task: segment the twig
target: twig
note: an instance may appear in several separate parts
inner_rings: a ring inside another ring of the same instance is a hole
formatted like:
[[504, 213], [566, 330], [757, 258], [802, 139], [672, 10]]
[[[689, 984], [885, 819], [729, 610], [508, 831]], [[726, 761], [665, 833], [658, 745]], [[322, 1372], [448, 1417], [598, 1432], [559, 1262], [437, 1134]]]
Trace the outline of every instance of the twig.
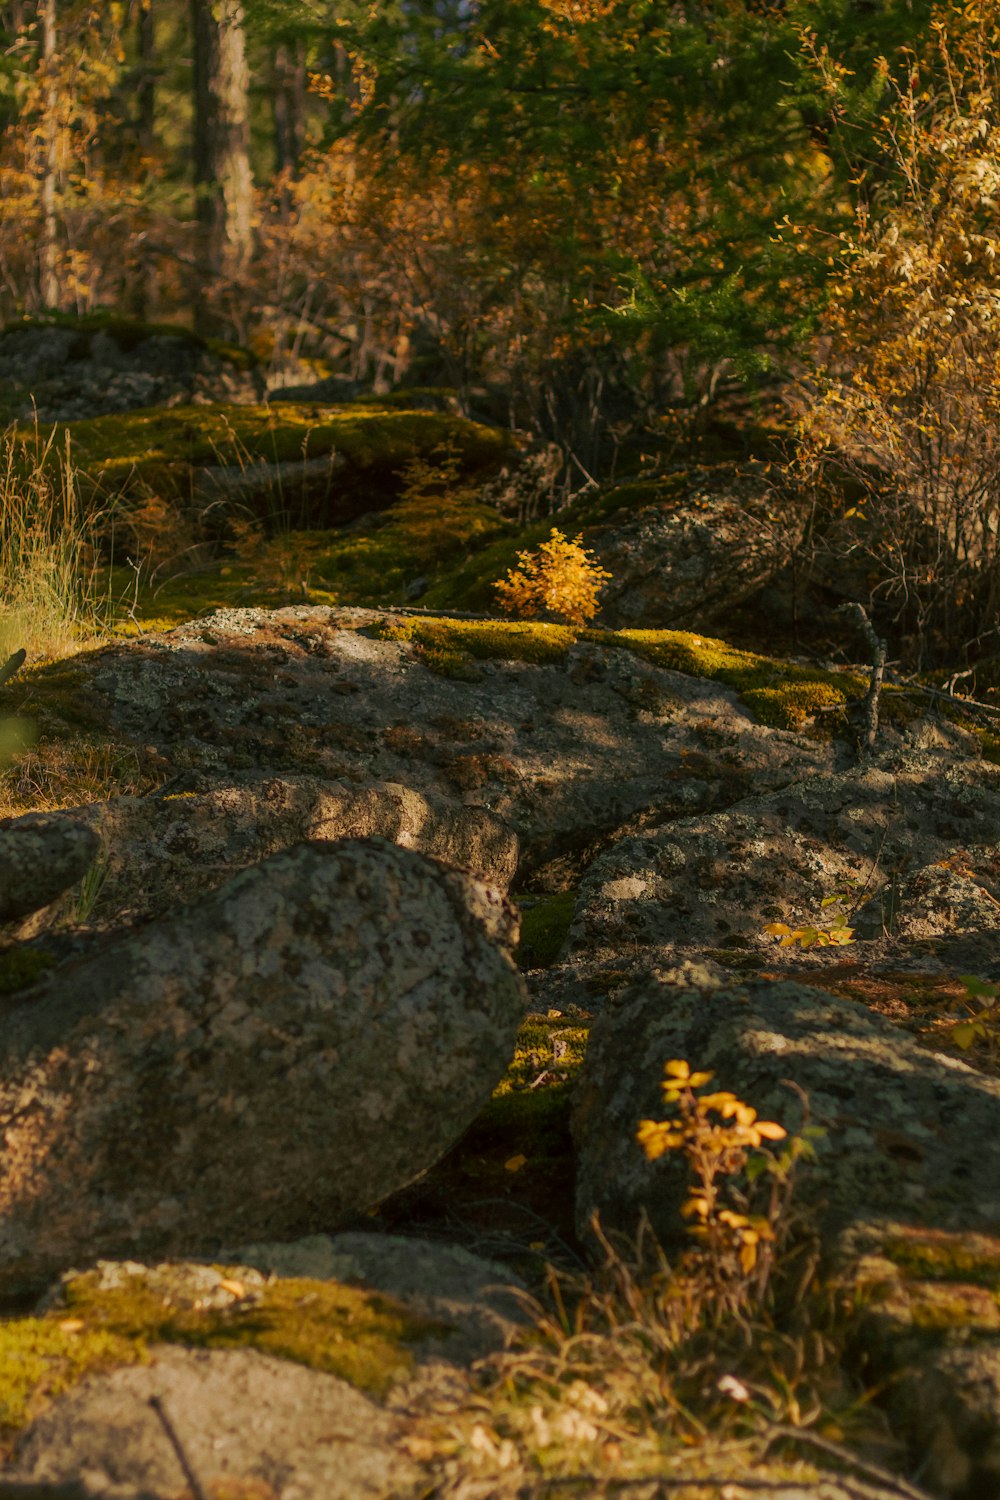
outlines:
[[838, 607], [836, 613], [853, 613], [871, 650], [871, 670], [869, 690], [864, 701], [865, 729], [862, 745], [864, 752], [869, 753], [875, 748], [878, 726], [879, 705], [886, 659], [886, 642], [878, 637], [864, 607], [859, 602], [849, 602]]
[[165, 1409], [161, 1397], [153, 1395], [148, 1402], [160, 1422], [177, 1458], [186, 1482], [190, 1486], [194, 1500], [210, 1500], [193, 1469], [175, 1428]]
[[0, 670], [0, 688], [9, 682], [25, 663], [27, 652], [21, 649], [12, 654]]
[[1000, 707], [984, 703], [978, 700], [958, 696], [948, 691], [917, 683], [894, 672], [888, 672], [890, 683], [900, 686], [902, 690], [908, 693], [918, 693], [948, 702], [963, 710], [983, 712], [994, 717], [1000, 717]]
[[803, 1428], [776, 1425], [769, 1430], [768, 1447], [778, 1438], [804, 1443], [836, 1459], [861, 1476], [890, 1489], [910, 1500], [930, 1500], [927, 1492], [911, 1485], [905, 1480], [878, 1465], [860, 1458], [838, 1443]]

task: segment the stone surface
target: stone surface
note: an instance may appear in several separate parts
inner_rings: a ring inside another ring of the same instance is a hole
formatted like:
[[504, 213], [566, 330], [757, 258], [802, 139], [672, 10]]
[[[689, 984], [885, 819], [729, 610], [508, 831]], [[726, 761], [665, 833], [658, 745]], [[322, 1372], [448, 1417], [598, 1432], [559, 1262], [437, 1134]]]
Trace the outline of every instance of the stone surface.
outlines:
[[204, 792], [239, 781], [311, 776], [328, 781], [388, 781], [458, 806], [483, 808], [510, 825], [522, 840], [522, 875], [527, 878], [554, 860], [572, 875], [592, 851], [634, 817], [654, 822], [709, 811], [848, 762], [844, 748], [757, 723], [732, 688], [658, 667], [631, 651], [583, 642], [545, 663], [518, 659], [516, 638], [507, 659], [475, 660], [470, 680], [429, 669], [428, 659], [410, 642], [383, 638], [394, 616], [376, 611], [301, 607], [276, 610], [224, 610], [172, 631], [111, 647], [72, 662], [71, 698], [113, 737], [141, 748], [187, 791]]
[[[774, 944], [764, 930], [768, 923], [829, 925], [823, 899], [843, 894], [845, 915], [861, 903], [867, 907], [859, 936], [878, 936], [884, 911], [891, 921], [893, 893], [909, 870], [950, 858], [976, 840], [983, 881], [996, 884], [996, 855], [983, 839], [1000, 839], [1000, 768], [980, 761], [958, 761], [946, 754], [893, 750], [871, 766], [851, 772], [814, 775], [762, 797], [745, 798], [730, 809], [702, 817], [680, 819], [615, 842], [591, 864], [581, 884], [567, 951], [578, 956], [638, 947], [653, 950], [675, 944], [720, 948]], [[970, 903], [974, 879], [961, 887], [967, 914], [942, 903], [933, 921], [929, 902], [919, 914], [920, 935], [973, 927], [986, 913], [988, 929], [996, 927], [996, 902], [985, 889]], [[919, 881], [909, 905], [919, 897]]]
[[26, 421], [72, 421], [157, 405], [169, 407], [207, 401], [252, 401], [260, 398], [264, 381], [246, 355], [237, 360], [211, 348], [182, 328], [175, 332], [123, 322], [103, 328], [83, 323], [77, 326], [12, 325], [0, 332], [0, 399], [21, 401], [13, 414]]
[[151, 1363], [91, 1377], [41, 1415], [27, 1434], [9, 1478], [52, 1482], [75, 1479], [85, 1472], [98, 1495], [102, 1483], [136, 1486], [144, 1500], [174, 1500], [185, 1491], [185, 1477], [150, 1399], [160, 1400], [201, 1483], [210, 1487], [224, 1480], [255, 1481], [266, 1489], [245, 1492], [255, 1500], [401, 1500], [420, 1491], [420, 1472], [398, 1445], [403, 1429], [401, 1421], [341, 1379], [251, 1350], [192, 1350], [159, 1346]]
[[612, 627], [727, 629], [736, 608], [775, 576], [799, 542], [802, 522], [786, 510], [779, 525], [772, 514], [773, 498], [759, 481], [715, 467], [693, 483], [683, 500], [645, 507], [588, 533], [588, 542], [601, 564], [612, 575], [601, 594], [600, 621]]
[[1000, 1491], [1000, 1239], [980, 1234], [914, 1229], [913, 1225], [888, 1222], [853, 1227], [841, 1236], [837, 1248], [842, 1286], [855, 1311], [848, 1355], [865, 1386], [881, 1388], [894, 1429], [906, 1438], [915, 1467], [935, 1496], [990, 1496]]
[[447, 1360], [468, 1363], [501, 1347], [524, 1318], [524, 1305], [511, 1290], [522, 1285], [508, 1268], [482, 1258], [461, 1247], [424, 1239], [362, 1232], [312, 1236], [296, 1242], [246, 1245], [233, 1252], [238, 1262], [277, 1276], [328, 1279], [360, 1283], [390, 1295], [422, 1316], [441, 1320], [455, 1328], [437, 1352]]
[[120, 798], [76, 809], [66, 817], [85, 822], [99, 834], [103, 852], [102, 881], [90, 920], [104, 923], [124, 917], [143, 919], [166, 913], [174, 907], [217, 888], [236, 873], [293, 844], [307, 840], [380, 837], [462, 867], [500, 889], [507, 889], [517, 868], [518, 840], [513, 831], [486, 808], [456, 806], [438, 795], [427, 796], [397, 783], [361, 784], [302, 775], [284, 775], [257, 781], [246, 779], [199, 794]]
[[96, 1256], [211, 1253], [222, 1243], [281, 1238], [342, 1223], [417, 1176], [451, 1144], [485, 1103], [511, 1056], [526, 994], [510, 957], [517, 923], [497, 892], [464, 875], [379, 840], [300, 845], [235, 878], [218, 893], [170, 918], [51, 972], [42, 983], [7, 1002], [0, 1062], [0, 1119], [7, 1141], [0, 1174], [0, 1290], [20, 1293]]
[[12, 921], [28, 915], [48, 905], [83, 877], [94, 861], [100, 848], [100, 839], [84, 820], [55, 814], [31, 814], [18, 819], [8, 819], [0, 823], [0, 921]]
[[864, 1008], [798, 983], [705, 984], [692, 989], [690, 969], [675, 984], [649, 976], [598, 1017], [592, 1030], [578, 1098], [574, 1131], [578, 1150], [578, 1224], [585, 1231], [595, 1208], [604, 1224], [633, 1232], [644, 1209], [658, 1234], [675, 1241], [683, 1228], [678, 1211], [688, 1179], [683, 1162], [669, 1156], [651, 1164], [635, 1141], [640, 1119], [665, 1117], [660, 1086], [666, 1061], [677, 1058], [714, 1073], [716, 1083], [794, 1133], [803, 1119], [800, 1089], [807, 1095], [811, 1122], [826, 1129], [815, 1160], [802, 1168], [797, 1192], [817, 1209], [825, 1226], [889, 1215], [939, 1227], [990, 1227], [1000, 1222], [1000, 1082], [953, 1057], [928, 1051], [891, 1023]]

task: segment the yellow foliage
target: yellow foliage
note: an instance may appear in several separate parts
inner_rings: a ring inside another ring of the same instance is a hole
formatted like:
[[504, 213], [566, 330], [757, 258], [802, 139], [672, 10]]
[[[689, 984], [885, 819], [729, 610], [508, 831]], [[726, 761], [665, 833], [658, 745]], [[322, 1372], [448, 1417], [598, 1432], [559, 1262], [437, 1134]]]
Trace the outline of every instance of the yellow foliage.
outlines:
[[551, 617], [572, 624], [584, 624], [597, 614], [599, 593], [610, 576], [583, 547], [581, 534], [571, 541], [553, 527], [550, 537], [533, 552], [518, 552], [519, 566], [508, 571], [507, 577], [495, 585], [499, 604], [504, 611], [525, 618]]
[[[744, 1299], [751, 1276], [761, 1290], [770, 1271], [770, 1255], [764, 1251], [776, 1243], [778, 1222], [790, 1192], [790, 1168], [798, 1158], [811, 1152], [810, 1131], [789, 1141], [780, 1159], [761, 1152], [755, 1159], [749, 1155], [766, 1144], [785, 1140], [788, 1132], [777, 1122], [759, 1119], [756, 1110], [729, 1091], [702, 1092], [715, 1076], [710, 1071], [692, 1071], [688, 1061], [676, 1059], [666, 1062], [662, 1087], [665, 1103], [676, 1108], [676, 1115], [665, 1120], [641, 1120], [636, 1138], [650, 1161], [677, 1149], [684, 1154], [693, 1180], [680, 1212], [699, 1247], [686, 1257], [686, 1271], [709, 1284], [728, 1307]], [[772, 1177], [772, 1191], [767, 1214], [754, 1213], [747, 1197], [736, 1189], [734, 1180], [743, 1175], [752, 1180], [766, 1170]]]

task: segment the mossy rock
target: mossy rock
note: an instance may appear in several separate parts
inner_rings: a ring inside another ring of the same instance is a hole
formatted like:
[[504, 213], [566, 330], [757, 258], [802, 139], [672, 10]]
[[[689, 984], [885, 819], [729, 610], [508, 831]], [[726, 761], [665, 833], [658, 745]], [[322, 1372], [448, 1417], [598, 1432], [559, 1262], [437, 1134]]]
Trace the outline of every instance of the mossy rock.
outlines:
[[733, 647], [723, 641], [689, 632], [665, 630], [632, 630], [610, 631], [534, 622], [466, 621], [422, 616], [388, 620], [379, 632], [384, 638], [414, 642], [426, 666], [449, 676], [468, 675], [478, 661], [493, 659], [548, 664], [563, 660], [570, 647], [578, 640], [633, 652], [658, 667], [719, 681], [734, 688], [759, 720], [775, 728], [809, 732], [826, 737], [844, 723], [847, 706], [864, 698], [869, 684], [859, 673], [806, 667]]
[[[511, 443], [507, 434], [444, 412], [361, 405], [321, 406], [304, 403], [276, 403], [267, 407], [218, 404], [132, 411], [41, 429], [42, 443], [51, 437], [53, 453], [63, 454], [68, 436], [70, 454], [92, 505], [147, 501], [151, 497], [199, 512], [226, 510], [226, 495], [238, 492], [244, 511], [249, 503], [268, 524], [337, 524], [389, 504], [400, 495], [406, 465], [417, 459], [452, 453], [463, 473], [478, 474], [499, 463]], [[37, 448], [34, 431], [20, 435], [29, 463]]]
[[139, 1269], [126, 1265], [102, 1267], [67, 1280], [61, 1290], [62, 1317], [81, 1321], [85, 1329], [99, 1331], [147, 1348], [158, 1343], [217, 1349], [251, 1348], [337, 1376], [369, 1394], [381, 1396], [414, 1366], [413, 1346], [421, 1340], [446, 1336], [450, 1326], [417, 1314], [385, 1295], [333, 1281], [295, 1278], [268, 1279], [243, 1267], [166, 1265]]
[[195, 1349], [253, 1349], [337, 1376], [372, 1396], [381, 1397], [414, 1367], [414, 1346], [422, 1340], [447, 1338], [452, 1326], [417, 1314], [385, 1295], [331, 1281], [302, 1278], [269, 1279], [248, 1268], [179, 1263], [147, 1267], [129, 1262], [103, 1264], [84, 1274], [70, 1274], [49, 1309], [41, 1315], [0, 1320], [0, 1454], [47, 1403], [90, 1374], [148, 1361], [157, 1344], [173, 1344]]
[[111, 311], [97, 312], [84, 315], [51, 313], [41, 317], [27, 317], [7, 323], [0, 332], [6, 334], [50, 328], [68, 329], [79, 335], [78, 343], [73, 349], [71, 357], [85, 357], [94, 335], [100, 333], [108, 335], [124, 352], [130, 352], [149, 339], [156, 337], [177, 339], [198, 349], [207, 351], [238, 369], [247, 370], [255, 367], [260, 361], [251, 349], [219, 340], [205, 338], [186, 326], [172, 323], [151, 323], [121, 316]]

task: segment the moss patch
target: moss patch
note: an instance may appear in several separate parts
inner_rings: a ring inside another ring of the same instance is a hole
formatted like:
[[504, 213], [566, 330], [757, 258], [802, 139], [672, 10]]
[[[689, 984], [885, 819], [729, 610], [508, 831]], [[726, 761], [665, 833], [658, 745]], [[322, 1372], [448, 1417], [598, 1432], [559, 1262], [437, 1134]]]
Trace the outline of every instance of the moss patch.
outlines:
[[414, 1342], [448, 1332], [448, 1325], [416, 1315], [386, 1296], [332, 1282], [300, 1278], [281, 1279], [256, 1286], [242, 1282], [240, 1268], [222, 1269], [230, 1295], [220, 1304], [217, 1297], [193, 1298], [171, 1292], [168, 1279], [155, 1269], [127, 1277], [117, 1286], [102, 1286], [99, 1271], [73, 1278], [63, 1290], [64, 1316], [82, 1321], [85, 1329], [144, 1348], [159, 1342], [195, 1348], [251, 1348], [334, 1375], [375, 1396], [383, 1396], [393, 1383], [412, 1368]]
[[[53, 450], [64, 451], [66, 430], [75, 466], [107, 496], [154, 494], [183, 500], [190, 496], [193, 470], [221, 466], [286, 463], [323, 457], [333, 452], [343, 455], [356, 470], [396, 474], [411, 460], [437, 451], [452, 450], [464, 468], [474, 471], [500, 460], [510, 444], [506, 433], [444, 412], [403, 410], [357, 405], [326, 406], [279, 402], [269, 406], [222, 404], [146, 409], [55, 426]], [[24, 432], [22, 441], [34, 447], [34, 432]]]
[[24, 947], [16, 947], [0, 953], [0, 995], [12, 994], [29, 987], [38, 981], [45, 972], [53, 966], [55, 960], [51, 955], [41, 950]]
[[520, 903], [522, 918], [518, 962], [526, 967], [542, 968], [551, 966], [556, 960], [566, 938], [573, 915], [576, 893], [571, 890], [535, 899], [525, 899]]
[[760, 721], [777, 728], [832, 734], [834, 726], [842, 724], [848, 704], [864, 697], [868, 684], [860, 674], [805, 667], [735, 648], [720, 640], [679, 631], [583, 629], [535, 622], [463, 621], [426, 617], [387, 621], [380, 631], [382, 638], [415, 642], [430, 668], [453, 676], [480, 659], [522, 660], [541, 664], [560, 661], [576, 640], [632, 651], [656, 666], [732, 685]]
[[15, 1435], [34, 1419], [46, 1402], [69, 1389], [88, 1374], [125, 1365], [148, 1362], [146, 1346], [107, 1328], [81, 1326], [80, 1320], [63, 1315], [44, 1318], [24, 1318], [0, 1322], [0, 1454], [8, 1454]]
[[1000, 1241], [988, 1239], [984, 1236], [928, 1230], [910, 1230], [906, 1234], [890, 1235], [879, 1244], [879, 1254], [892, 1262], [910, 1279], [938, 1282], [958, 1282], [992, 1289], [1000, 1295]]
[[458, 621], [428, 618], [411, 617], [385, 622], [378, 632], [382, 639], [414, 642], [427, 667], [446, 675], [461, 675], [474, 661], [495, 659], [545, 664], [561, 661], [578, 635], [572, 627], [525, 622], [511, 623], [496, 621]]

